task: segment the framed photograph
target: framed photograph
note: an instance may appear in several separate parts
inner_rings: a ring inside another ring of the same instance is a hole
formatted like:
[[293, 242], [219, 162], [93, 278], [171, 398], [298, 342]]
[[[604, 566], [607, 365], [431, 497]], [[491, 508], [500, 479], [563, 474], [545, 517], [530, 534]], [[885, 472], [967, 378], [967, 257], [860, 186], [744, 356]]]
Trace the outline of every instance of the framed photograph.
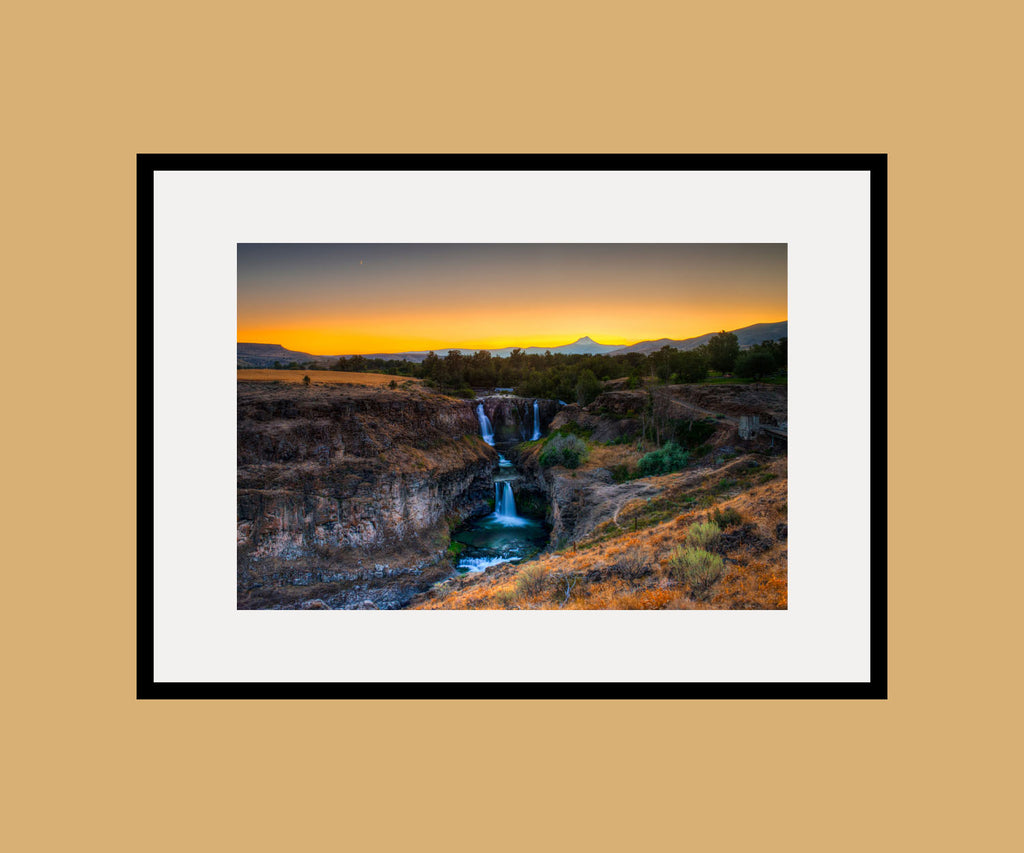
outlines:
[[139, 426], [138, 697], [143, 698], [883, 698], [887, 696], [886, 501], [886, 155], [140, 155], [138, 159]]

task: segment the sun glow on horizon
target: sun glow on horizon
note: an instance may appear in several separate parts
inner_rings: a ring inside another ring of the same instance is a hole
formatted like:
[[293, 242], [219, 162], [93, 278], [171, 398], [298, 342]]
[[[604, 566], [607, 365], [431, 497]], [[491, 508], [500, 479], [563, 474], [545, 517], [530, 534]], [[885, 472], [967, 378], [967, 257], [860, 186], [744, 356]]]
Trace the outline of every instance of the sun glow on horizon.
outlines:
[[425, 335], [396, 333], [384, 327], [374, 332], [347, 331], [335, 332], [313, 328], [306, 329], [268, 326], [238, 329], [238, 342], [279, 344], [287, 349], [318, 355], [343, 355], [412, 352], [455, 349], [469, 353], [484, 350], [490, 351], [518, 347], [554, 348], [571, 344], [583, 337], [588, 337], [598, 344], [628, 346], [644, 341], [664, 339], [681, 340], [697, 337], [707, 333], [741, 328], [759, 323], [783, 322], [787, 317], [754, 312], [746, 317], [739, 316], [713, 322], [694, 322], [684, 325], [678, 323], [667, 329], [627, 336], [583, 328], [562, 334], [521, 334], [508, 333], [490, 338], [462, 338], [440, 334]]
[[518, 347], [555, 348], [587, 336], [601, 344], [624, 346], [647, 340], [691, 338], [711, 332], [786, 319], [786, 244], [369, 244], [240, 244], [238, 250], [238, 342], [272, 343], [320, 356], [456, 349], [470, 352]]

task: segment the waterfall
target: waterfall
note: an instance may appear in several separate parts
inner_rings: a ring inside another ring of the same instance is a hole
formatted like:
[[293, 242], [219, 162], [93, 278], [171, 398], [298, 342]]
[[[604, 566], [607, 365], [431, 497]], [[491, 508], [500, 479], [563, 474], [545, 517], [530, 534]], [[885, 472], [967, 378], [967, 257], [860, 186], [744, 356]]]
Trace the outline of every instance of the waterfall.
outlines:
[[477, 414], [480, 425], [482, 438], [488, 444], [493, 447], [494, 445], [494, 438], [493, 429], [490, 421], [484, 411], [482, 403], [477, 405]]
[[539, 408], [538, 401], [534, 399], [533, 405], [534, 423], [532, 436], [531, 440], [537, 440], [541, 437], [540, 433], [539, 414]]
[[509, 482], [505, 481], [497, 481], [495, 484], [495, 514], [498, 518], [509, 519], [518, 519], [516, 509], [513, 491]]

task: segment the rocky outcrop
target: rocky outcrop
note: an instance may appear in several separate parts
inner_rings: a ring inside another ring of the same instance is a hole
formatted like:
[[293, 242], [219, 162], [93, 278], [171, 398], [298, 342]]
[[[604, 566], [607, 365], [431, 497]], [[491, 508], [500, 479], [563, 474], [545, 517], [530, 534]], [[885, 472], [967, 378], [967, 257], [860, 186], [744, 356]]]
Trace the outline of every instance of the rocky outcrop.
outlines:
[[[302, 598], [331, 600], [329, 593], [347, 586], [360, 601], [373, 598], [366, 590], [422, 581], [444, 556], [450, 526], [487, 507], [498, 454], [481, 440], [473, 406], [419, 389], [397, 390], [340, 385], [307, 387], [239, 382], [238, 387], [238, 491], [237, 522], [240, 604], [252, 606], [297, 603], [294, 588], [307, 587]], [[318, 589], [326, 583], [338, 589]]]
[[631, 439], [640, 435], [642, 428], [642, 416], [649, 406], [649, 395], [644, 391], [618, 391], [603, 393], [592, 403], [584, 408], [574, 403], [563, 407], [552, 421], [550, 429], [555, 430], [573, 422], [590, 431], [593, 441], [601, 443], [623, 439]]
[[553, 547], [561, 547], [585, 537], [600, 525], [613, 519], [621, 508], [632, 501], [653, 498], [662, 491], [658, 480], [640, 480], [616, 484], [609, 469], [602, 467], [589, 467], [572, 471], [560, 467], [544, 468], [539, 464], [539, 453], [535, 448], [515, 455], [522, 477], [521, 489], [539, 492], [542, 501], [548, 508], [547, 520], [551, 526], [551, 542]]
[[751, 383], [735, 385], [687, 385], [669, 386], [664, 390], [678, 403], [694, 405], [701, 409], [734, 418], [745, 415], [757, 415], [763, 422], [777, 424], [787, 422], [788, 390], [787, 385], [775, 385], [764, 383]]
[[[539, 503], [547, 506], [547, 519], [552, 528], [551, 543], [556, 547], [580, 540], [607, 522], [617, 519], [624, 506], [657, 498], [668, 483], [695, 490], [708, 470], [699, 466], [667, 477], [651, 477], [616, 483], [611, 470], [624, 459], [616, 456], [617, 451], [627, 452], [627, 448], [608, 446], [634, 443], [647, 425], [648, 435], [653, 435], [656, 423], [663, 431], [689, 419], [708, 422], [714, 427], [706, 437], [698, 440], [707, 448], [725, 450], [722, 444], [736, 437], [736, 428], [728, 416], [760, 413], [767, 419], [783, 422], [786, 416], [786, 387], [761, 384], [734, 386], [660, 386], [649, 389], [605, 391], [586, 407], [572, 404], [559, 408], [550, 422], [550, 430], [567, 429], [586, 436], [590, 451], [584, 466], [574, 470], [540, 466], [540, 447], [515, 447], [507, 453], [522, 475], [516, 491], [537, 494]], [[719, 465], [727, 457], [720, 454], [709, 458]], [[722, 421], [712, 416], [724, 413]]]

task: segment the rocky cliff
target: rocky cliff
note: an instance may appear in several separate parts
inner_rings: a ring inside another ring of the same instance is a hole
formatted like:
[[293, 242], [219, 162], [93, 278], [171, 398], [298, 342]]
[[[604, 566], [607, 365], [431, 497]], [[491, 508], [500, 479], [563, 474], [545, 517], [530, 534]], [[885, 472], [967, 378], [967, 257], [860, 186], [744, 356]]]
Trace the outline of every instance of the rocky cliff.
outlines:
[[427, 581], [443, 558], [451, 525], [487, 508], [498, 454], [481, 440], [474, 405], [421, 390], [335, 386], [309, 387], [239, 382], [238, 387], [238, 499], [239, 605], [243, 607], [290, 606], [300, 601], [333, 596], [332, 606], [351, 606], [368, 600], [381, 607], [401, 602], [405, 589]]

